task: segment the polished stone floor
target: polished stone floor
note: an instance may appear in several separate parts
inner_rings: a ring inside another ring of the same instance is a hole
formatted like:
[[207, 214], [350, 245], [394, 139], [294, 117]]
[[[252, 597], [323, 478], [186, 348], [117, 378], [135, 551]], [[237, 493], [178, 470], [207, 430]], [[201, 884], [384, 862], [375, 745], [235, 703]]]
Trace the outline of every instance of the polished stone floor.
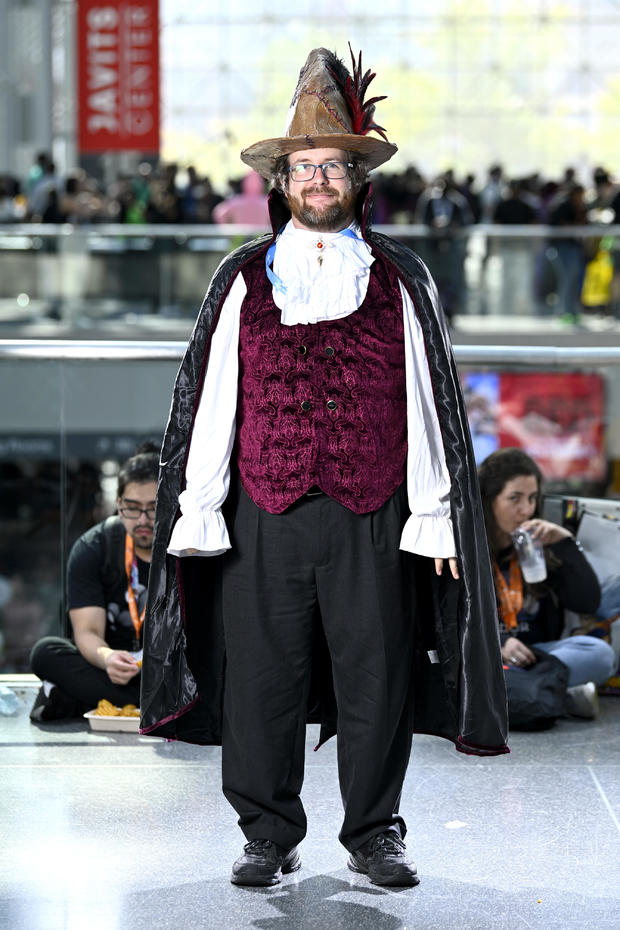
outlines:
[[220, 751], [125, 734], [91, 732], [85, 722], [32, 726], [27, 715], [35, 694], [34, 686], [23, 686], [17, 715], [0, 717], [0, 927], [7, 930], [281, 930], [527, 930], [617, 930], [620, 926], [620, 697], [601, 698], [601, 716], [595, 721], [564, 720], [546, 734], [513, 733], [510, 756], [482, 760], [457, 754], [449, 743], [430, 737], [415, 737], [401, 809], [409, 825], [408, 846], [418, 865], [422, 883], [415, 889], [380, 889], [346, 869], [346, 855], [336, 839], [340, 816], [334, 740], [314, 754], [315, 730], [309, 727], [306, 782], [303, 795], [309, 818], [309, 834], [302, 848], [303, 868], [271, 889], [244, 889], [229, 884], [230, 865], [244, 841], [220, 790]]

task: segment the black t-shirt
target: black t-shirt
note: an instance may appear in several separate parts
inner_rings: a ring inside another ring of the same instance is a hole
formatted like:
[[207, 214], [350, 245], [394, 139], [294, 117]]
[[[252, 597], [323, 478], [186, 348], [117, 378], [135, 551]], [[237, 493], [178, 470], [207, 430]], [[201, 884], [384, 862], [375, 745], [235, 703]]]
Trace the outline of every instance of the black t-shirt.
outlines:
[[[131, 651], [137, 648], [134, 628], [128, 606], [128, 586], [124, 563], [124, 534], [117, 531], [114, 535], [105, 529], [110, 526], [108, 520], [91, 528], [76, 541], [69, 556], [67, 572], [68, 608], [73, 609], [92, 606], [103, 607], [106, 612], [106, 625], [104, 639], [111, 648]], [[138, 609], [140, 615], [145, 605], [150, 564], [137, 558], [139, 584], [135, 592]]]

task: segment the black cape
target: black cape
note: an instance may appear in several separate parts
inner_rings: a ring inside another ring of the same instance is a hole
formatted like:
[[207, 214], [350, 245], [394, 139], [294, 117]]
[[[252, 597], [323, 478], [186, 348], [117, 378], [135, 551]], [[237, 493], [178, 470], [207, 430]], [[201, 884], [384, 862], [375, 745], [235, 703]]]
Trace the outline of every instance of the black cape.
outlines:
[[[451, 509], [462, 580], [454, 582], [446, 568], [441, 577], [435, 576], [433, 559], [411, 556], [411, 570], [415, 572], [418, 597], [415, 661], [412, 670], [414, 693], [414, 730], [449, 738], [458, 750], [475, 755], [494, 755], [508, 752], [506, 695], [499, 643], [496, 604], [474, 458], [460, 383], [435, 285], [422, 261], [407, 246], [366, 229], [367, 189], [357, 202], [362, 233], [373, 251], [393, 266], [411, 296], [422, 328], [451, 487]], [[272, 191], [270, 205], [274, 233], [241, 246], [224, 259], [211, 281], [176, 380], [162, 451], [154, 539], [144, 633], [144, 656], [141, 691], [141, 733], [204, 744], [220, 744], [225, 658], [218, 580], [223, 556], [177, 558], [166, 553], [174, 524], [179, 516], [178, 497], [185, 486], [185, 467], [193, 425], [208, 362], [211, 336], [231, 285], [246, 263], [265, 253], [289, 215], [283, 197]], [[313, 667], [309, 719], [321, 722], [321, 743], [336, 731], [336, 710], [327, 648], [319, 635]]]

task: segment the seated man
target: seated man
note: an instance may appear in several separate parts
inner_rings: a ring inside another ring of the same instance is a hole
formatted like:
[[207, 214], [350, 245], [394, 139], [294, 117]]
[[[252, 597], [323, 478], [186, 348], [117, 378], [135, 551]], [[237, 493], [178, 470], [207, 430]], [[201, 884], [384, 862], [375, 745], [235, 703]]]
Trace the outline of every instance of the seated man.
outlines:
[[119, 516], [109, 517], [83, 534], [72, 547], [67, 568], [68, 606], [74, 640], [48, 635], [34, 645], [31, 655], [32, 670], [43, 682], [29, 717], [34, 723], [78, 716], [94, 707], [104, 698], [116, 705], [139, 704], [143, 621], [153, 536], [159, 455], [154, 445], [146, 443], [122, 466], [119, 473], [117, 503]]

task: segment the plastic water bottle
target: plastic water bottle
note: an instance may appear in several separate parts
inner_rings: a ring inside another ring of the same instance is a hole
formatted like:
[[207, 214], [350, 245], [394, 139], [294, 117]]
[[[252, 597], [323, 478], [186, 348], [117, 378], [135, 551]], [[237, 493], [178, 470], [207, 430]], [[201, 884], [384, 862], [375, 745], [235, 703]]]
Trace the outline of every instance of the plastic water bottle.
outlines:
[[520, 527], [510, 533], [524, 579], [527, 583], [539, 583], [546, 579], [547, 573], [545, 558], [542, 543], [528, 531]]
[[19, 697], [11, 689], [4, 685], [0, 685], [0, 715], [8, 716], [15, 715], [20, 704]]

